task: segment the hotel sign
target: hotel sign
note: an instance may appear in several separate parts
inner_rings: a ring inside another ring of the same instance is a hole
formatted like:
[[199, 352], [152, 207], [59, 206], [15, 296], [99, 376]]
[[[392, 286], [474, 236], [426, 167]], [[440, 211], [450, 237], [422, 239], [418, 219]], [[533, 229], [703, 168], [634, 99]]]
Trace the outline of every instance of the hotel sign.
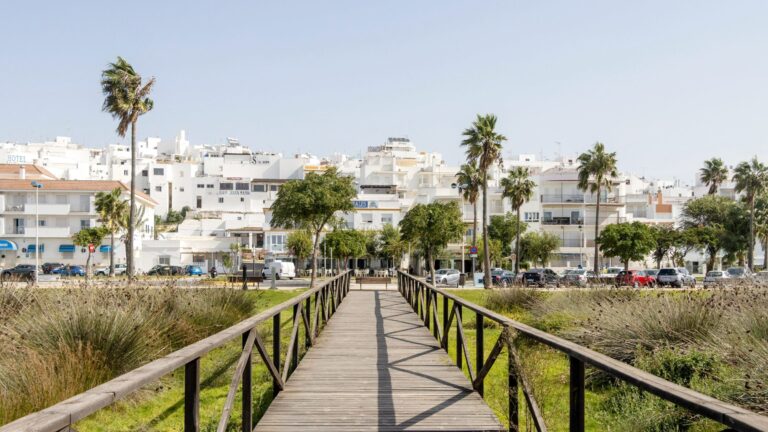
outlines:
[[378, 207], [378, 202], [376, 201], [355, 200], [354, 202], [353, 200], [353, 207], [357, 209], [377, 209]]
[[20, 155], [8, 154], [6, 159], [6, 163], [11, 164], [26, 164], [26, 155]]

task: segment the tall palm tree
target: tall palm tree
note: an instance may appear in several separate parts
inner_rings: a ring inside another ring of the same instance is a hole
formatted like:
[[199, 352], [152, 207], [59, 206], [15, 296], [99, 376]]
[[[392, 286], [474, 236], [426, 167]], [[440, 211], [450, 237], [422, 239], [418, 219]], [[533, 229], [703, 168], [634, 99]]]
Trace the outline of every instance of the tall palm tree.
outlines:
[[[471, 127], [463, 132], [464, 139], [461, 145], [466, 147], [466, 154], [468, 162], [477, 166], [480, 175], [483, 199], [483, 218], [482, 222], [483, 234], [483, 250], [489, 251], [487, 227], [488, 217], [488, 200], [487, 196], [488, 172], [491, 167], [502, 162], [501, 156], [502, 144], [507, 138], [503, 135], [495, 131], [497, 118], [494, 114], [487, 114], [483, 116], [478, 114]], [[490, 260], [490, 254], [485, 254], [484, 261], [484, 288], [491, 288]]]
[[603, 189], [608, 192], [612, 187], [612, 179], [618, 177], [616, 152], [606, 153], [604, 144], [597, 142], [592, 149], [578, 156], [579, 163], [578, 172], [578, 188], [584, 191], [588, 191], [596, 196], [595, 229], [594, 254], [594, 271], [598, 274], [599, 256], [599, 246], [598, 242], [599, 234], [599, 223], [600, 203], [601, 193]]
[[713, 195], [717, 194], [718, 191], [721, 184], [727, 181], [729, 172], [721, 158], [713, 158], [704, 162], [704, 167], [700, 169], [700, 180], [709, 187], [708, 194]]
[[463, 164], [457, 174], [457, 180], [459, 184], [461, 194], [466, 201], [473, 205], [473, 223], [472, 244], [473, 248], [477, 246], [476, 238], [477, 224], [477, 204], [480, 187], [480, 176], [476, 164]]
[[764, 257], [763, 264], [763, 270], [768, 270], [768, 193], [764, 193], [756, 200], [755, 207], [755, 229], [756, 237], [762, 240]]
[[122, 228], [124, 216], [128, 211], [128, 202], [122, 198], [122, 188], [116, 188], [109, 192], [97, 192], [95, 200], [95, 206], [101, 220], [102, 225], [110, 236], [110, 261], [109, 276], [114, 276], [114, 257], [115, 235]]
[[508, 177], [502, 178], [500, 184], [502, 188], [502, 198], [508, 198], [516, 212], [516, 229], [515, 252], [515, 273], [517, 274], [519, 270], [520, 244], [520, 209], [524, 203], [528, 201], [532, 198], [536, 184], [530, 177], [529, 169], [526, 167], [514, 167], [509, 173]]
[[738, 193], [744, 193], [744, 199], [748, 205], [750, 210], [750, 231], [748, 256], [747, 254], [749, 268], [753, 269], [754, 259], [755, 221], [755, 204], [757, 199], [764, 193], [768, 187], [768, 168], [757, 159], [757, 157], [753, 157], [749, 162], [740, 162], [734, 170], [734, 174], [732, 178], [735, 184], [735, 191]]
[[101, 81], [102, 91], [105, 97], [102, 109], [110, 114], [119, 121], [116, 131], [120, 137], [124, 137], [130, 126], [131, 133], [131, 169], [130, 192], [130, 206], [128, 227], [127, 260], [127, 271], [129, 283], [132, 281], [134, 273], [133, 244], [135, 223], [133, 219], [136, 211], [135, 193], [136, 161], [136, 126], [138, 118], [153, 108], [153, 101], [148, 97], [155, 82], [154, 76], [144, 83], [141, 77], [125, 59], [118, 57], [116, 63], [110, 63], [107, 69], [102, 72]]

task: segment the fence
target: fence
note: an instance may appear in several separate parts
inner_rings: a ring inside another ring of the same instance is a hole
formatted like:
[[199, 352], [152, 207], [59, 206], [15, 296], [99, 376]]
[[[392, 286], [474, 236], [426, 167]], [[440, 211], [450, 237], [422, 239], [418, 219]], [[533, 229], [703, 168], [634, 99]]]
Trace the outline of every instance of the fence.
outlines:
[[[508, 361], [509, 411], [509, 430], [518, 430], [519, 417], [518, 394], [521, 387], [526, 406], [537, 431], [547, 430], [533, 395], [531, 385], [520, 372], [520, 366], [513, 343], [514, 336], [518, 335], [546, 345], [568, 356], [570, 365], [569, 390], [569, 431], [585, 431], [585, 365], [599, 369], [615, 378], [696, 413], [739, 431], [768, 431], [768, 418], [686, 388], [574, 343], [513, 320], [430, 285], [403, 272], [398, 272], [398, 289], [438, 340], [443, 348], [448, 352], [449, 330], [455, 318], [456, 324], [456, 364], [460, 369], [466, 360], [473, 388], [483, 396], [483, 381], [505, 346], [512, 361]], [[476, 318], [475, 327], [476, 337], [474, 366], [472, 363], [462, 324], [464, 309], [473, 312]], [[487, 358], [484, 352], [484, 322], [486, 318], [501, 325], [503, 329]], [[438, 317], [438, 303], [442, 308], [442, 324]]]

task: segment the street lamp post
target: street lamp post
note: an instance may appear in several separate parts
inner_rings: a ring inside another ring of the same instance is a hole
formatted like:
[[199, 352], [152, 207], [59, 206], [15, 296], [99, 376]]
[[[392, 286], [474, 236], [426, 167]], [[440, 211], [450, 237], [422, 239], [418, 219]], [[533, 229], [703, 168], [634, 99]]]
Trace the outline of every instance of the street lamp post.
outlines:
[[39, 283], [39, 256], [40, 252], [39, 235], [39, 189], [41, 189], [43, 185], [36, 181], [32, 181], [31, 184], [35, 189], [35, 285], [37, 286]]

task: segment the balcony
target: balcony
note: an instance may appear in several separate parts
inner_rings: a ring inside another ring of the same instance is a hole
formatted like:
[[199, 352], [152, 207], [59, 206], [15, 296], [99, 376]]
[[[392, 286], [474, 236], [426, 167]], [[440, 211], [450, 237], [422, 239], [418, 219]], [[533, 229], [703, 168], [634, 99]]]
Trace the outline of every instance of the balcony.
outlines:
[[[573, 218], [566, 216], [561, 217], [553, 216], [552, 218], [542, 219], [540, 224], [545, 225], [567, 226], [580, 225], [594, 226], [595, 222], [595, 218]], [[627, 217], [607, 217], [599, 219], [599, 224], [602, 225], [617, 223], [622, 223], [627, 221]]]
[[30, 227], [17, 227], [6, 227], [6, 235], [8, 236], [32, 238], [33, 237], [38, 236], [42, 238], [67, 238], [71, 236], [71, 231], [70, 227], [40, 227], [36, 229], [34, 226]]
[[37, 205], [33, 204], [25, 204], [23, 210], [24, 214], [35, 215], [33, 214], [48, 215], [68, 215], [70, 212], [70, 204], [42, 204]]
[[558, 203], [556, 204], [567, 203], [580, 204], [585, 202], [585, 196], [582, 194], [545, 194], [540, 196], [540, 201], [543, 203]]

